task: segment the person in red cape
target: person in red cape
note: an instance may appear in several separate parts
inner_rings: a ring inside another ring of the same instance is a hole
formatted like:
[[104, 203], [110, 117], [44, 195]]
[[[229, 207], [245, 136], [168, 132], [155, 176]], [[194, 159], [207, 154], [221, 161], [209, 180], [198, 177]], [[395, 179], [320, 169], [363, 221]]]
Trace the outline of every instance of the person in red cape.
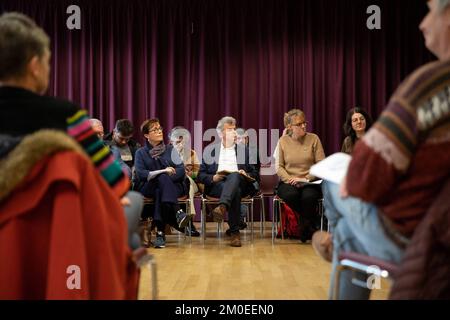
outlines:
[[[48, 88], [50, 69], [50, 40], [43, 30], [25, 15], [18, 13], [6, 13], [0, 16], [0, 262], [0, 299], [134, 299], [137, 295], [138, 272], [130, 248], [135, 248], [132, 242], [133, 228], [132, 219], [140, 209], [135, 200], [124, 196], [129, 187], [128, 181], [109, 153], [102, 152], [102, 145], [96, 146], [97, 139], [84, 113], [73, 103], [43, 95]], [[71, 139], [67, 133], [71, 134], [77, 140]]]

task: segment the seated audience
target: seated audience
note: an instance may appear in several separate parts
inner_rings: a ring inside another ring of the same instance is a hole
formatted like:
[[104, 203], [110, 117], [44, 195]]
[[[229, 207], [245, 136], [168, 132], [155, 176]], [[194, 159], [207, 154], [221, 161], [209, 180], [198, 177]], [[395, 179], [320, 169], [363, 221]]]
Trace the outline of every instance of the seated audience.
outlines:
[[[260, 171], [261, 165], [257, 143], [257, 141], [250, 141], [250, 138], [247, 131], [242, 128], [238, 128], [237, 130], [236, 128], [236, 144], [246, 146], [249, 150], [249, 157], [250, 164], [255, 165], [258, 172]], [[254, 185], [255, 190], [258, 191], [259, 187], [260, 178], [258, 175], [258, 180], [257, 180], [253, 183]]]
[[[341, 152], [351, 154], [357, 141], [369, 130], [372, 125], [372, 120], [371, 118], [364, 109], [357, 107], [351, 109], [347, 112], [346, 119], [343, 127], [346, 135], [342, 145]], [[330, 257], [332, 253], [330, 250], [330, 246], [332, 242], [332, 236], [330, 232], [322, 232], [320, 233], [316, 233], [313, 238], [313, 246], [316, 252], [324, 251], [323, 252], [326, 256]]]
[[[116, 160], [120, 165], [123, 171], [126, 173], [130, 180], [132, 179], [132, 168], [129, 167], [124, 161], [120, 153], [120, 151], [117, 147], [113, 146], [110, 149], [113, 155]], [[101, 121], [97, 119], [91, 118], [90, 121], [92, 128], [92, 129], [97, 135], [99, 139], [99, 140], [103, 141], [104, 131], [103, 126]]]
[[299, 214], [300, 239], [303, 243], [311, 239], [313, 232], [316, 231], [319, 219], [318, 208], [318, 202], [322, 197], [320, 185], [308, 184], [307, 183], [316, 179], [309, 172], [311, 166], [325, 158], [324, 151], [320, 140], [318, 136], [312, 133], [306, 131], [307, 124], [304, 113], [298, 109], [291, 109], [284, 117], [285, 122], [290, 133], [280, 138], [278, 149], [278, 155], [276, 159], [276, 165], [277, 173], [281, 181], [278, 186], [277, 191], [278, 196], [292, 209]]
[[[191, 203], [190, 209], [190, 213], [193, 219], [196, 213], [194, 202], [194, 198], [195, 194], [199, 191], [197, 185], [195, 181], [198, 175], [200, 164], [195, 150], [188, 148], [191, 144], [190, 135], [189, 131], [183, 127], [177, 126], [172, 129], [169, 134], [169, 138], [170, 142], [178, 153], [184, 165], [186, 173], [186, 177], [189, 181], [189, 196]], [[197, 231], [193, 221], [192, 223], [190, 232], [192, 237], [193, 236], [197, 237], [201, 234]], [[184, 232], [184, 229], [179, 231]]]
[[90, 121], [91, 126], [93, 130], [97, 135], [99, 139], [103, 141], [104, 135], [104, 128], [102, 123], [99, 119], [93, 118], [91, 118]]
[[[250, 141], [248, 134], [246, 130], [242, 128], [236, 128], [236, 144], [248, 147], [249, 150], [250, 164], [255, 165], [258, 172], [260, 172], [261, 165], [259, 160], [258, 149], [256, 145], [250, 145]], [[241, 213], [239, 225], [239, 230], [244, 230], [247, 226], [246, 220], [248, 215], [248, 211], [249, 209], [247, 204], [241, 204]], [[259, 191], [259, 180], [255, 180], [253, 183], [255, 193]], [[227, 235], [231, 235], [231, 228], [226, 230]], [[259, 179], [259, 174], [258, 177]]]
[[[236, 119], [227, 116], [219, 120], [216, 129], [222, 142], [213, 144], [208, 146], [209, 154], [205, 150], [199, 172], [198, 181], [205, 185], [205, 194], [216, 198], [220, 198], [220, 203], [212, 212], [214, 220], [218, 222], [223, 222], [225, 213], [228, 211], [228, 222], [230, 229], [231, 240], [230, 245], [234, 247], [241, 247], [239, 226], [241, 206], [241, 197], [252, 195], [256, 192], [253, 185], [249, 180], [255, 180], [259, 181], [259, 173], [254, 165], [250, 164], [250, 157], [248, 147], [236, 144]], [[223, 174], [226, 170], [230, 174]]]
[[372, 124], [372, 119], [364, 109], [357, 107], [351, 109], [347, 112], [346, 119], [344, 125], [344, 132], [346, 136], [344, 140], [342, 145], [341, 152], [351, 154], [353, 150], [355, 144], [370, 128]]
[[171, 144], [165, 145], [163, 139], [163, 131], [158, 119], [147, 119], [141, 126], [141, 131], [146, 140], [145, 146], [137, 150], [135, 165], [136, 178], [135, 188], [146, 197], [154, 199], [153, 214], [153, 219], [157, 229], [156, 238], [154, 242], [154, 248], [165, 248], [165, 234], [164, 232], [166, 224], [173, 225], [177, 225], [181, 229], [187, 226], [191, 218], [180, 207], [178, 203], [178, 198], [188, 194], [188, 188], [185, 183], [185, 171], [183, 163], [177, 152]]
[[134, 165], [136, 151], [142, 146], [132, 138], [134, 131], [134, 127], [132, 123], [127, 119], [121, 119], [117, 121], [115, 127], [112, 132], [103, 137], [106, 145], [110, 147], [113, 152], [118, 152], [121, 158], [130, 169], [132, 169]]
[[[340, 186], [327, 181], [323, 183], [325, 213], [331, 223], [333, 234], [332, 245], [321, 253], [332, 251], [332, 270], [330, 290], [330, 297], [335, 288], [334, 277], [340, 253], [346, 251], [358, 252], [393, 263], [399, 263], [402, 259], [406, 245], [450, 176], [450, 73], [450, 1], [432, 0], [428, 2], [429, 12], [420, 25], [426, 41], [426, 47], [438, 57], [438, 61], [423, 66], [407, 77], [390, 99], [386, 109], [372, 127], [355, 146], [346, 176]], [[338, 289], [340, 299], [369, 299], [370, 289], [352, 285], [352, 275], [350, 271], [342, 271]]]

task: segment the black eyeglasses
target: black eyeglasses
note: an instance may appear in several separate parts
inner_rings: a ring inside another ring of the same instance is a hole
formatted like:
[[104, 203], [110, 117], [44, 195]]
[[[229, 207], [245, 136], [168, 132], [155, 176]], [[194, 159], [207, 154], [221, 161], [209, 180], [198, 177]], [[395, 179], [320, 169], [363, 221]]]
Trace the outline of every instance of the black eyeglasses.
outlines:
[[296, 126], [298, 127], [305, 126], [305, 128], [308, 124], [306, 121], [305, 122], [301, 122], [294, 124], [290, 125], [292, 126]]
[[163, 127], [160, 126], [160, 127], [155, 128], [151, 130], [149, 130], [149, 133], [152, 133], [160, 131], [162, 132], [163, 131]]

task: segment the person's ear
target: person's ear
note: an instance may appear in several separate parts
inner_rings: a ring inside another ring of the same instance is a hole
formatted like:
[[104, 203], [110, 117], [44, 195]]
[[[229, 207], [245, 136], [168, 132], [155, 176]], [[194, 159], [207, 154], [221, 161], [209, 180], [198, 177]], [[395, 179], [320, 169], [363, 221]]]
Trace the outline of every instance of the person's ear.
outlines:
[[144, 134], [145, 139], [148, 140], [149, 138], [149, 134]]
[[450, 28], [450, 6], [447, 6], [447, 8], [445, 10], [443, 14], [444, 14], [445, 18], [444, 20], [447, 27], [448, 28]]
[[30, 59], [30, 60], [27, 65], [27, 68], [28, 74], [32, 75], [35, 78], [39, 76], [40, 70], [40, 58], [36, 55]]

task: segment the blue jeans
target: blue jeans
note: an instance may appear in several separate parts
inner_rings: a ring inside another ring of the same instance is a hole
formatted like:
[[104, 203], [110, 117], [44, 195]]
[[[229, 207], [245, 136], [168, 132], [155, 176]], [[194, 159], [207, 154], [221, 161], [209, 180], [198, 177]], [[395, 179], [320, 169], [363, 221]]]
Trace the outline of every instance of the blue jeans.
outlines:
[[[329, 297], [333, 298], [335, 274], [338, 263], [338, 257], [341, 252], [355, 252], [378, 258], [387, 261], [395, 263], [399, 263], [403, 255], [404, 250], [391, 240], [385, 231], [378, 214], [378, 210], [376, 206], [353, 197], [341, 198], [339, 191], [339, 185], [325, 180], [322, 184], [322, 188], [324, 199], [325, 214], [329, 220], [333, 237], [333, 255], [332, 268]], [[370, 289], [352, 285], [352, 271], [342, 271], [340, 275], [339, 290], [339, 298], [347, 300], [352, 299], [368, 299], [370, 295]], [[362, 274], [359, 280], [366, 280]]]

